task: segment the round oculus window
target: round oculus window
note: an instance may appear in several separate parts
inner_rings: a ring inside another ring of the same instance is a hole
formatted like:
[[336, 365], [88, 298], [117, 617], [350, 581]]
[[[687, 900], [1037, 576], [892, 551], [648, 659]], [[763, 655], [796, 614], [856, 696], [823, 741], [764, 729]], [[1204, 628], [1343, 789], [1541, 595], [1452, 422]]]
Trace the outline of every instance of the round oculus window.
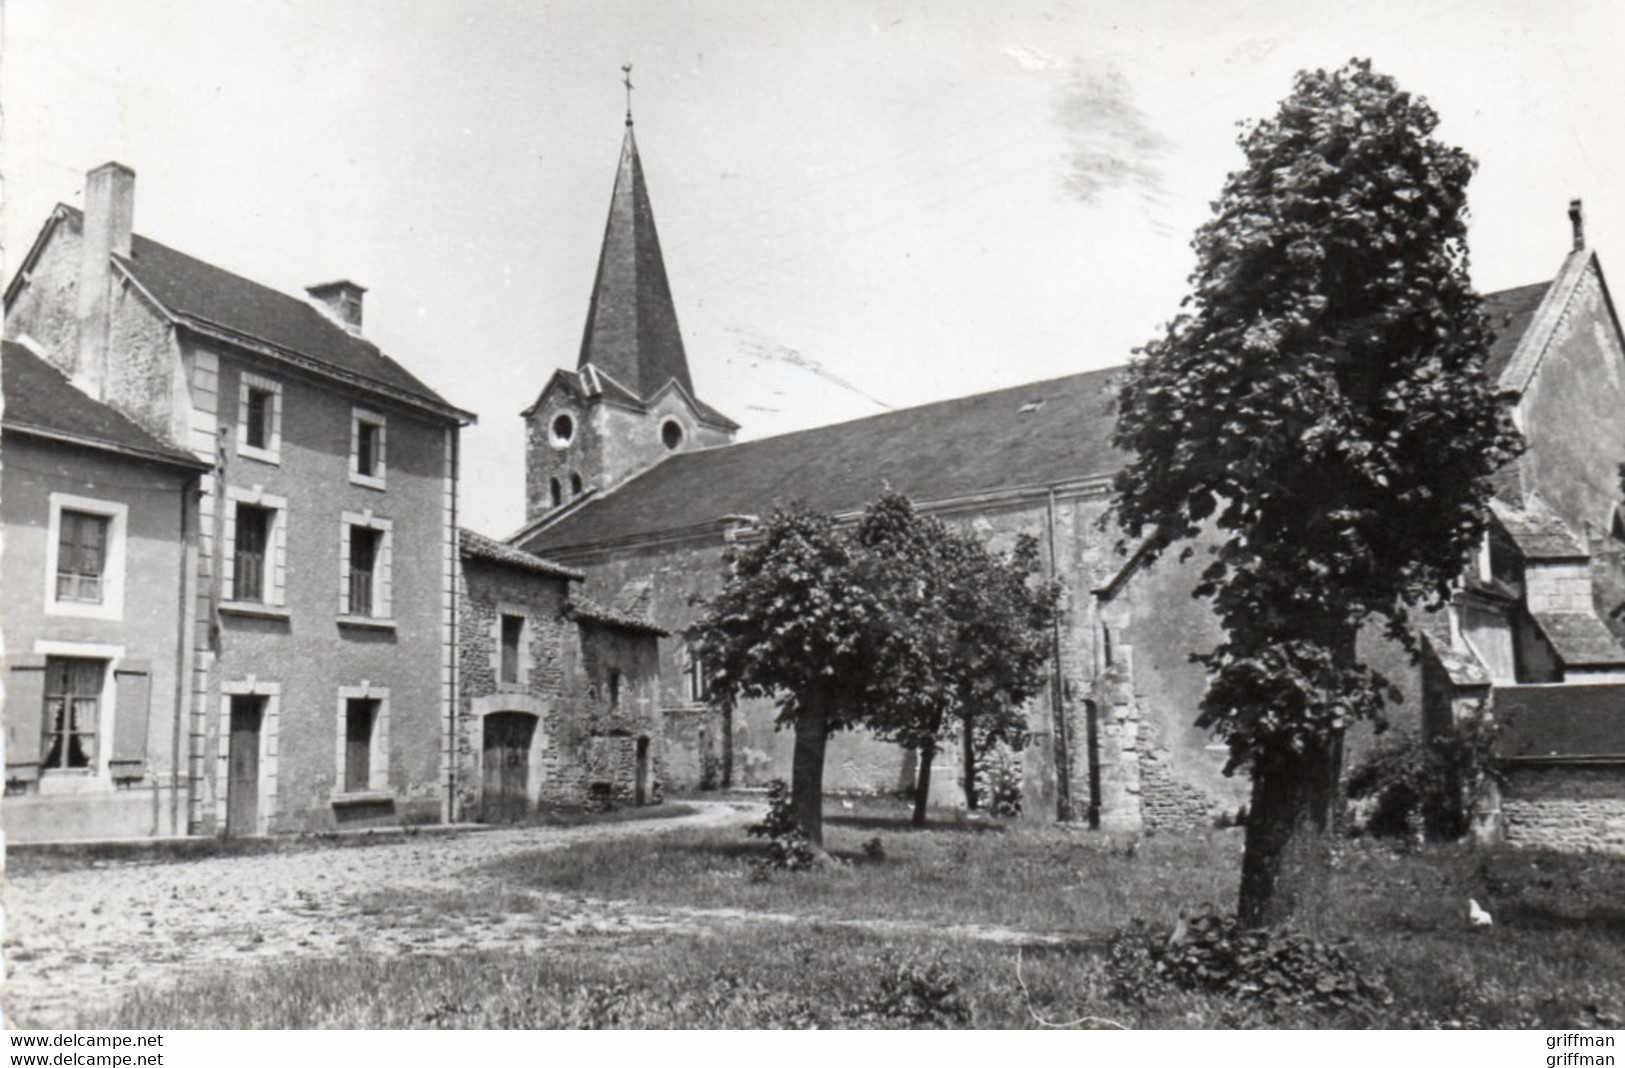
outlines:
[[680, 424], [674, 420], [667, 420], [663, 425], [661, 431], [661, 438], [663, 443], [668, 450], [675, 450], [683, 441], [684, 433]]
[[575, 429], [573, 417], [568, 412], [560, 412], [553, 420], [551, 424], [551, 437], [554, 444], [560, 446], [568, 445], [573, 439]]

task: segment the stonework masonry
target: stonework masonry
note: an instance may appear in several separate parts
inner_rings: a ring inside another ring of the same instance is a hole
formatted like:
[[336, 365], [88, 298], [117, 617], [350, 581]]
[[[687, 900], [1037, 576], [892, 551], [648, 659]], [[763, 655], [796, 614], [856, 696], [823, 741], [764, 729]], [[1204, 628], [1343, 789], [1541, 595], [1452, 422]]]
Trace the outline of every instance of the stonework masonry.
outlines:
[[1514, 845], [1543, 847], [1566, 851], [1592, 851], [1625, 854], [1625, 764], [1604, 765], [1527, 765], [1510, 767], [1501, 791], [1500, 810], [1505, 839]]

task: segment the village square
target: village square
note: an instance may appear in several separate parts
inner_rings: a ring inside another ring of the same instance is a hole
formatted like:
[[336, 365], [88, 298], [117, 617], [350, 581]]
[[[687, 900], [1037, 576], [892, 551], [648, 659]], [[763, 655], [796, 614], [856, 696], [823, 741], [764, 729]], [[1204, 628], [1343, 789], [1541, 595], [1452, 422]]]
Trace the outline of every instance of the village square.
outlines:
[[[1002, 43], [1009, 72], [1047, 78], [1064, 196], [1034, 201], [1027, 167], [958, 189], [928, 183], [976, 162], [915, 160], [1018, 120], [1019, 101], [892, 151], [884, 138], [805, 191], [787, 169], [742, 200], [700, 191], [795, 152], [816, 107], [711, 140], [672, 101], [715, 70], [656, 51], [570, 72], [568, 135], [480, 175], [466, 148], [355, 129], [308, 105], [287, 152], [328, 137], [391, 156], [355, 190], [319, 170], [293, 179], [191, 147], [155, 159], [150, 136], [23, 173], [41, 213], [20, 224], [10, 157], [0, 380], [0, 594], [6, 778], [5, 1021], [20, 1028], [1621, 1028], [1625, 1007], [1625, 333], [1604, 268], [1625, 198], [1587, 175], [1505, 180], [1520, 153], [1450, 111], [1459, 67], [1383, 57], [1400, 5], [1387, 5], [1338, 53], [1291, 48], [1320, 31], [1282, 23], [1264, 48], [1239, 16], [1210, 16], [1259, 74], [1245, 102], [1185, 109], [1225, 147], [1176, 227], [1156, 215], [1184, 195], [1176, 140], [1133, 102], [1134, 67]], [[441, 31], [492, 66], [448, 80], [448, 94], [490, 94], [493, 124], [532, 116], [509, 91], [586, 11], [464, 13], [428, 5]], [[344, 272], [295, 286], [233, 245], [308, 242], [339, 273], [353, 217], [392, 213], [363, 243], [379, 271], [425, 254], [469, 299], [449, 326]], [[1084, 289], [1037, 233], [1010, 252], [972, 194], [1016, 183], [1005, 217], [1071, 218]], [[948, 16], [901, 8], [889, 27], [855, 4], [843, 55], [916, 17], [959, 47], [990, 27], [970, 3]], [[526, 194], [509, 177], [572, 170], [557, 229], [505, 245]], [[866, 255], [899, 259], [850, 291], [796, 277], [860, 233]], [[1184, 257], [1173, 274], [1088, 238], [1089, 223], [1145, 230]], [[1134, 344], [1085, 336], [1058, 303], [1096, 317], [1145, 300]], [[727, 22], [716, 5], [676, 16], [628, 3], [616, 18], [696, 36]], [[853, 331], [884, 373], [806, 356], [821, 331]], [[191, 170], [232, 174], [236, 211], [189, 210]], [[330, 82], [335, 117], [399, 74], [388, 64]], [[998, 316], [1047, 362], [1008, 360], [973, 333]], [[1417, 18], [1417, 48], [1460, 23], [1444, 8]], [[918, 230], [958, 233], [964, 258], [933, 257]], [[314, 185], [308, 217], [257, 193]], [[446, 181], [486, 206], [449, 222]], [[807, 205], [835, 191], [879, 222]], [[431, 31], [371, 22], [393, 48]], [[803, 25], [784, 11], [746, 39]], [[539, 341], [530, 305], [560, 308]], [[1506, 0], [1503, 27], [1541, 20]], [[49, 125], [25, 107], [25, 142]]]

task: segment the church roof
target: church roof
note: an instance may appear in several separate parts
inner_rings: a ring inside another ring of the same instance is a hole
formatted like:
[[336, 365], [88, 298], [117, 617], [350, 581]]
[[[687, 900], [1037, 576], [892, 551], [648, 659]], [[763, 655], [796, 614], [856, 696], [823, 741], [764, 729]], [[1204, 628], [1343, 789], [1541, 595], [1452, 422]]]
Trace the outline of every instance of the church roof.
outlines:
[[0, 393], [5, 399], [2, 427], [11, 432], [115, 452], [145, 460], [198, 469], [209, 467], [190, 453], [162, 442], [113, 408], [77, 389], [61, 372], [24, 345], [7, 340], [0, 351]]
[[1587, 559], [1589, 553], [1568, 527], [1536, 493], [1525, 496], [1522, 508], [1493, 497], [1490, 502], [1492, 514], [1517, 547], [1521, 555], [1527, 560], [1542, 561]]
[[849, 422], [716, 448], [677, 453], [525, 541], [532, 548], [547, 550], [640, 538], [659, 533], [705, 527], [733, 514], [765, 515], [776, 505], [800, 501], [817, 510], [835, 513], [860, 509], [887, 486], [922, 502], [1079, 480], [1114, 473], [1123, 458], [1109, 443], [1115, 421], [1112, 383], [1117, 367], [880, 414]]
[[1497, 687], [1494, 692], [1494, 715], [1498, 730], [1495, 745], [1496, 756], [1511, 760], [1625, 760], [1625, 685], [1618, 683], [1579, 684], [1575, 683]]
[[[829, 514], [859, 510], [888, 486], [922, 503], [1110, 476], [1123, 464], [1123, 455], [1110, 445], [1116, 419], [1113, 380], [1120, 366], [901, 410], [848, 422], [752, 441], [676, 454], [538, 532], [523, 530], [515, 537], [533, 548], [557, 551], [698, 530], [735, 515], [765, 516], [777, 505], [798, 501]], [[1551, 283], [1542, 283], [1485, 295], [1485, 309], [1498, 333], [1490, 354], [1491, 372], [1510, 358]]]
[[627, 126], [577, 367], [594, 366], [645, 400], [671, 380], [676, 379], [692, 397], [694, 392], [640, 160], [631, 125]]

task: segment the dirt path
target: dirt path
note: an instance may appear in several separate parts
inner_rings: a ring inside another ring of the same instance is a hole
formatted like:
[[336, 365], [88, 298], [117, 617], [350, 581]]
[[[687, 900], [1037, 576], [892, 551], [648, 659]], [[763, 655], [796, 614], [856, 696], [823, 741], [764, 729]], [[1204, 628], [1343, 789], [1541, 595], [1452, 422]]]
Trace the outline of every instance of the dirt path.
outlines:
[[[28, 1027], [66, 1027], [87, 1007], [111, 1004], [136, 985], [163, 985], [209, 964], [244, 964], [303, 956], [326, 957], [348, 953], [436, 953], [486, 949], [535, 950], [579, 934], [697, 931], [744, 926], [783, 926], [807, 920], [794, 914], [651, 905], [519, 889], [477, 871], [498, 858], [584, 842], [657, 835], [684, 828], [741, 825], [761, 815], [759, 806], [725, 802], [689, 802], [699, 811], [684, 817], [570, 828], [530, 828], [433, 835], [366, 847], [161, 862], [113, 862], [90, 867], [9, 876], [6, 892], [6, 981], [0, 992], [10, 1024]], [[820, 919], [821, 923], [885, 933], [1033, 944], [1055, 939], [1007, 928], [908, 921]], [[437, 906], [437, 895], [457, 895], [454, 907]]]
[[641, 920], [610, 904], [540, 894], [534, 910], [474, 915], [408, 909], [392, 912], [364, 909], [360, 903], [381, 892], [508, 891], [472, 870], [506, 856], [591, 841], [660, 834], [684, 828], [743, 824], [757, 814], [756, 807], [724, 802], [692, 802], [697, 813], [681, 817], [567, 828], [542, 827], [431, 835], [365, 847], [160, 862], [114, 862], [70, 870], [8, 875], [5, 893], [6, 981], [0, 991], [9, 1024], [33, 1027], [64, 1027], [89, 1003], [109, 1004], [131, 986], [169, 982], [206, 963], [244, 963], [297, 956], [329, 956], [357, 950], [385, 953], [538, 946], [562, 933], [633, 929], [659, 920]]

